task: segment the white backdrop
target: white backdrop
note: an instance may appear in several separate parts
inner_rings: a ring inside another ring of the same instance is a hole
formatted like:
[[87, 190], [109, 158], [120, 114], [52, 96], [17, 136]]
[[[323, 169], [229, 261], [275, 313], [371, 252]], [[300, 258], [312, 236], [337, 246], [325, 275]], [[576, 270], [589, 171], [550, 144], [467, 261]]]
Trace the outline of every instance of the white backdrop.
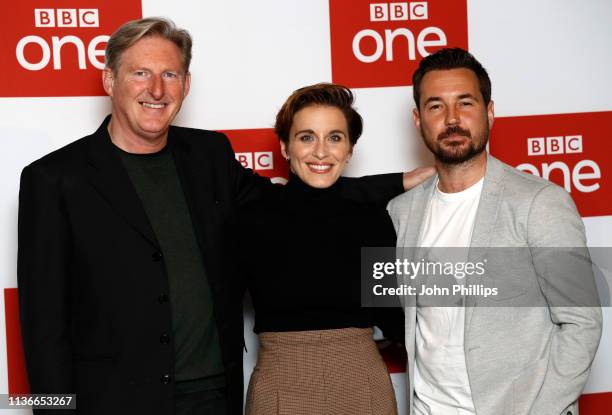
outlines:
[[[176, 121], [176, 125], [219, 130], [270, 128], [278, 109], [292, 91], [302, 86], [332, 79], [329, 10], [328, 0], [281, 0], [183, 1], [142, 0], [142, 16], [166, 16], [190, 31], [194, 39], [191, 91]], [[575, 1], [571, 0], [468, 0], [468, 29], [469, 49], [487, 68], [492, 79], [496, 116], [593, 112], [612, 111], [612, 2], [608, 0]], [[19, 175], [23, 166], [45, 154], [95, 130], [110, 108], [106, 97], [46, 97], [42, 98], [0, 98], [0, 133], [4, 150], [0, 154], [0, 288], [16, 288], [16, 228]], [[406, 170], [431, 162], [411, 121], [412, 87], [356, 88], [357, 106], [365, 121], [365, 129], [347, 173], [351, 176]], [[603, 339], [585, 393], [612, 392], [612, 313], [606, 307]], [[612, 216], [584, 218], [590, 245], [612, 246]], [[247, 381], [256, 355], [256, 340], [250, 333], [251, 316], [247, 315], [247, 344], [249, 352], [245, 357], [245, 374]], [[0, 394], [8, 391], [6, 344], [0, 340]], [[0, 333], [5, 336], [4, 304], [0, 304]], [[402, 395], [403, 375], [397, 374], [392, 377]], [[608, 175], [612, 166], [604, 165], [602, 175]], [[609, 129], [601, 132], [612, 140]]]

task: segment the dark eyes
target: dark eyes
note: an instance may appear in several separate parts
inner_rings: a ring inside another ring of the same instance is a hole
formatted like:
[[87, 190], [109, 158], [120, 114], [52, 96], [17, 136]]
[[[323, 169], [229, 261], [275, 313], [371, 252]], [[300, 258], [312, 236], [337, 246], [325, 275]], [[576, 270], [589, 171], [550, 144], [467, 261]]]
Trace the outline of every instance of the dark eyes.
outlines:
[[[298, 137], [298, 138], [301, 142], [305, 142], [307, 143], [315, 141], [315, 137], [312, 135], [305, 134]], [[333, 143], [340, 142], [343, 140], [343, 136], [339, 134], [334, 134], [328, 137], [328, 141], [333, 142]]]
[[310, 142], [314, 140], [313, 136], [309, 135], [303, 135], [299, 137], [299, 140], [303, 142]]
[[[472, 101], [460, 101], [458, 104], [458, 105], [463, 107], [468, 106], [472, 106], [474, 105]], [[438, 110], [442, 108], [442, 105], [440, 104], [432, 104], [428, 106], [429, 111], [430, 110]]]

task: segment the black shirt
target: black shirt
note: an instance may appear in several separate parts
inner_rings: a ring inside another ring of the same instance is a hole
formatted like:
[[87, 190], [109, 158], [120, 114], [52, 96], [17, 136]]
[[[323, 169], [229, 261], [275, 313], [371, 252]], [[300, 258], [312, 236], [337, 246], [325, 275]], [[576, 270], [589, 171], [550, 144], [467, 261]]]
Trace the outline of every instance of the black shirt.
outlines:
[[118, 149], [123, 163], [148, 217], [161, 248], [170, 286], [169, 298], [172, 312], [173, 333], [160, 333], [160, 341], [174, 347], [176, 389], [178, 393], [202, 390], [220, 387], [224, 385], [223, 367], [217, 329], [213, 315], [212, 297], [190, 214], [169, 145], [161, 151], [151, 154], [131, 154]]
[[288, 184], [263, 201], [252, 204], [241, 211], [241, 229], [251, 243], [241, 243], [241, 256], [255, 310], [255, 332], [295, 331], [380, 326], [387, 337], [403, 341], [403, 314], [401, 309], [374, 309], [361, 307], [361, 295], [360, 267], [361, 247], [395, 246], [397, 236], [384, 204], [362, 204], [344, 198], [340, 190], [345, 179], [341, 178], [328, 189], [310, 188], [292, 173]]

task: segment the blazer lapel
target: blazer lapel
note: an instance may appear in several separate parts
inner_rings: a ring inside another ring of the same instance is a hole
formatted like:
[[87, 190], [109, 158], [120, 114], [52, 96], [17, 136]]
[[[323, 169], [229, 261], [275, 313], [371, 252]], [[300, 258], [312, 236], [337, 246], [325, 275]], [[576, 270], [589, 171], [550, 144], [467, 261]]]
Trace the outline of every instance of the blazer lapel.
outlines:
[[416, 247], [417, 242], [425, 224], [424, 219], [431, 199], [431, 195], [437, 182], [437, 175], [434, 175], [416, 188], [412, 198], [412, 205], [409, 212], [405, 229], [404, 242], [404, 247]]
[[[468, 261], [474, 263], [479, 262], [485, 259], [486, 251], [490, 244], [490, 238], [496, 221], [503, 190], [503, 165], [496, 159], [488, 154], [487, 159], [487, 164], [483, 187], [475, 220], [470, 246]], [[476, 303], [476, 296], [467, 296], [465, 299], [465, 328], [468, 330]], [[466, 284], [477, 284], [481, 281], [479, 276], [474, 275], [466, 277]]]
[[[437, 182], [437, 174], [412, 190], [412, 198], [409, 202], [410, 204], [403, 214], [407, 215], [405, 227], [400, 227], [402, 245], [398, 247], [400, 257], [409, 261], [414, 261], [417, 256], [421, 254], [421, 248], [417, 247], [418, 240], [423, 230], [425, 223], [424, 219], [431, 199], [431, 195]], [[416, 301], [417, 297], [413, 295], [404, 297], [403, 303], [405, 316], [405, 335], [407, 356], [408, 360], [407, 364], [408, 380], [408, 393], [411, 397], [414, 392], [414, 366], [416, 351], [416, 324], [417, 316]], [[400, 278], [399, 281], [400, 284], [408, 283], [414, 287], [414, 280], [408, 282]], [[412, 399], [409, 404], [412, 405]]]
[[203, 251], [208, 251], [211, 247], [210, 239], [214, 228], [214, 220], [211, 209], [217, 202], [215, 189], [216, 177], [212, 162], [208, 159], [211, 155], [203, 153], [195, 155], [191, 144], [181, 136], [179, 130], [171, 127], [169, 136], [171, 140], [173, 155], [180, 180], [190, 212], [196, 233]]
[[404, 233], [404, 242], [403, 257], [411, 261], [418, 257], [419, 259], [423, 254], [423, 248], [417, 246], [425, 224], [425, 219], [431, 200], [432, 193], [438, 180], [437, 174], [426, 181], [415, 190], [412, 202], [412, 206], [409, 211], [409, 215]]
[[[418, 240], [424, 226], [424, 218], [431, 198], [431, 194], [437, 181], [437, 174], [412, 190], [412, 198], [408, 201], [409, 205], [401, 214], [407, 215], [405, 222], [405, 226], [400, 225], [398, 235], [398, 245], [396, 253], [400, 259], [404, 260], [413, 261], [421, 254], [422, 248], [417, 246]], [[404, 307], [409, 307], [406, 311], [407, 320], [407, 324], [416, 320], [416, 314], [410, 307], [416, 307], [416, 296], [408, 296], [402, 301]], [[398, 276], [398, 281], [399, 285], [406, 284], [414, 286], [415, 280], [406, 281], [404, 276]]]
[[107, 126], [110, 120], [109, 115], [99, 128], [90, 138], [88, 148], [88, 164], [87, 173], [90, 183], [119, 215], [131, 226], [155, 247], [159, 250], [159, 245], [147, 217], [146, 213], [115, 148], [114, 148], [107, 130]]

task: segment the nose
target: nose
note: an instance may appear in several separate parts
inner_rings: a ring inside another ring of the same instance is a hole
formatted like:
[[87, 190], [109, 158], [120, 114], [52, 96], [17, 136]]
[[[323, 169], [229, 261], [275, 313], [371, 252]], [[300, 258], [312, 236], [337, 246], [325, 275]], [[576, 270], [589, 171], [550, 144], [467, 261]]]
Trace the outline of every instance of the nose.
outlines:
[[317, 140], [315, 146], [313, 153], [313, 154], [316, 158], [321, 160], [325, 158], [327, 153], [326, 149], [326, 145], [324, 141], [325, 140]]
[[155, 100], [159, 100], [163, 97], [164, 93], [164, 86], [162, 77], [160, 75], [156, 75], [151, 77], [151, 81], [148, 89], [150, 94]]
[[448, 106], [446, 111], [446, 115], [445, 120], [446, 125], [455, 125], [459, 124], [459, 121], [456, 109], [452, 106]]

